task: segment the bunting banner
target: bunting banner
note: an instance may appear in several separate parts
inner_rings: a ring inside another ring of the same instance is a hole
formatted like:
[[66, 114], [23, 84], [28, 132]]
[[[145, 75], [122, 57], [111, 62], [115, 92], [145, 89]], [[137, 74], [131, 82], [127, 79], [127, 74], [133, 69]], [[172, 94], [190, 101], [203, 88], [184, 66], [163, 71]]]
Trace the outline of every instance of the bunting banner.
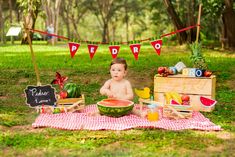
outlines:
[[120, 46], [116, 45], [114, 46], [109, 46], [109, 49], [111, 53], [113, 59], [115, 59], [117, 56], [119, 52]]
[[153, 47], [158, 55], [160, 55], [161, 51], [162, 44], [162, 40], [160, 39], [161, 40], [157, 40], [150, 42]]
[[80, 46], [80, 44], [72, 42], [70, 42], [68, 43], [69, 47], [71, 56], [72, 59], [74, 57], [77, 51]]
[[[98, 45], [96, 44], [111, 44], [109, 47], [110, 52], [113, 59], [117, 57], [119, 53], [120, 48], [119, 44], [129, 44], [129, 46], [134, 56], [135, 60], [138, 60], [138, 56], [140, 52], [141, 42], [150, 41], [152, 42], [150, 42], [157, 54], [158, 55], [160, 56], [163, 42], [161, 38], [168, 36], [185, 31], [191, 29], [198, 27], [200, 27], [199, 23], [195, 25], [191, 26], [165, 34], [161, 35], [160, 38], [161, 39], [153, 38], [148, 38], [140, 40], [137, 41], [138, 44], [131, 44], [129, 43], [136, 43], [136, 41], [117, 42], [112, 42], [114, 43], [118, 43], [118, 45], [113, 46], [111, 43], [99, 42], [85, 41], [81, 41], [83, 40], [78, 41], [79, 43], [71, 42], [68, 43], [70, 51], [71, 57], [72, 58], [74, 57], [80, 45], [81, 44], [78, 44], [84, 42], [88, 44], [88, 49], [90, 57], [91, 61], [92, 60], [98, 48]], [[47, 32], [34, 29], [29, 29], [29, 31], [33, 32], [37, 32], [41, 34], [44, 34], [67, 40], [71, 40], [71, 39], [67, 38], [68, 37], [60, 36], [55, 34], [51, 34]], [[72, 39], [72, 42], [73, 41], [77, 41], [77, 40]]]
[[132, 44], [131, 43], [130, 48], [136, 60], [138, 60], [138, 56], [140, 51], [141, 44]]
[[95, 54], [97, 49], [98, 49], [98, 46], [97, 45], [89, 44], [88, 45], [88, 49], [90, 56], [91, 61], [92, 60]]

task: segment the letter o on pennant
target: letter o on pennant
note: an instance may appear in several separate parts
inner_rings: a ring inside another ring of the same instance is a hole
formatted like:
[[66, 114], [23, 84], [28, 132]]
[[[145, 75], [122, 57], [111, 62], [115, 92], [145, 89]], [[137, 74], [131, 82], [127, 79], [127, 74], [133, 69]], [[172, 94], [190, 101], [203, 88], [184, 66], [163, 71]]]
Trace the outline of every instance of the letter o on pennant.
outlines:
[[160, 49], [161, 47], [161, 46], [158, 42], [155, 46], [156, 49]]

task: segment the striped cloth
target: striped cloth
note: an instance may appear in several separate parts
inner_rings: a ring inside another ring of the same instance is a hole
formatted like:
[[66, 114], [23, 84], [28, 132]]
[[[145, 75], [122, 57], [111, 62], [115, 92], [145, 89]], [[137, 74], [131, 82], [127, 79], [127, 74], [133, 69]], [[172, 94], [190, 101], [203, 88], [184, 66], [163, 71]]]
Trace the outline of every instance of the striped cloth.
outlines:
[[156, 128], [170, 130], [183, 130], [188, 129], [205, 130], [210, 131], [214, 130], [215, 131], [222, 130], [220, 126], [213, 124], [209, 119], [204, 117], [200, 112], [194, 112], [192, 118], [188, 119], [171, 120], [166, 118], [162, 118], [158, 121], [154, 122], [151, 122], [146, 119], [142, 118], [132, 114], [117, 118], [110, 117], [98, 115], [99, 116], [92, 116], [88, 113], [97, 112], [98, 110], [96, 105], [89, 105], [79, 113], [71, 113], [49, 114], [40, 114], [32, 125], [34, 128], [41, 127], [48, 127], [60, 129], [71, 130], [125, 130], [133, 128]]

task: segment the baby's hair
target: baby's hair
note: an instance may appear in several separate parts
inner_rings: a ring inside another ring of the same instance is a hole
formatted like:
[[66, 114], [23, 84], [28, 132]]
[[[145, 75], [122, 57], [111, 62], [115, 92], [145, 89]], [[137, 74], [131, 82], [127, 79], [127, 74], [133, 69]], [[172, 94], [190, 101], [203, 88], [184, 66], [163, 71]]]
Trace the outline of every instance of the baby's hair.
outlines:
[[125, 59], [123, 58], [117, 58], [115, 59], [111, 62], [110, 67], [114, 64], [123, 64], [126, 71], [127, 69], [127, 64]]

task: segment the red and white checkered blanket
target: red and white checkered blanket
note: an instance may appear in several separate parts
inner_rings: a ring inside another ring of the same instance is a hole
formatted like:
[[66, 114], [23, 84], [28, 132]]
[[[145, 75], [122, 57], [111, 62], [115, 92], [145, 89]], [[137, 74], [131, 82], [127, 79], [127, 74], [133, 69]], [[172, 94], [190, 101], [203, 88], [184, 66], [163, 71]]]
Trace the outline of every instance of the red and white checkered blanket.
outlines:
[[142, 118], [132, 114], [117, 118], [110, 117], [98, 115], [99, 116], [92, 116], [88, 113], [99, 111], [98, 110], [96, 105], [89, 105], [79, 113], [71, 113], [49, 114], [40, 114], [32, 125], [34, 128], [41, 127], [48, 127], [69, 130], [125, 130], [133, 128], [157, 128], [169, 130], [183, 130], [187, 129], [208, 130], [206, 131], [215, 130], [221, 130], [221, 127], [214, 124], [209, 119], [204, 117], [200, 112], [194, 112], [192, 118], [188, 119], [171, 120], [166, 118], [162, 118], [158, 121], [154, 122], [151, 122], [146, 119]]

